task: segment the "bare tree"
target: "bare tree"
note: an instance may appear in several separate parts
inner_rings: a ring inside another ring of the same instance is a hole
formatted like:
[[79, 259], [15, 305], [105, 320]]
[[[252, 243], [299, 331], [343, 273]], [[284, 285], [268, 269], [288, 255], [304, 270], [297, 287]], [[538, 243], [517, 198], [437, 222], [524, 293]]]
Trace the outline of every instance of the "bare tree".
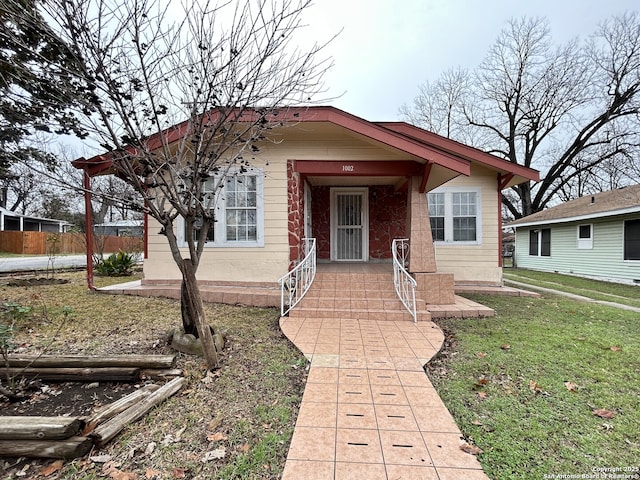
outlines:
[[5, 207], [12, 211], [23, 214], [33, 214], [34, 212], [28, 210], [32, 199], [37, 193], [37, 175], [24, 164], [13, 164], [0, 179], [3, 191], [3, 197], [5, 200]]
[[[301, 14], [311, 3], [306, 0], [273, 0], [231, 1], [218, 5], [208, 1], [187, 2], [179, 9], [174, 3], [145, 0], [120, 1], [102, 0], [47, 0], [47, 14], [57, 22], [56, 31], [69, 47], [82, 67], [76, 74], [85, 80], [93, 94], [93, 100], [85, 109], [81, 126], [109, 152], [101, 157], [106, 172], [113, 173], [130, 185], [144, 200], [148, 213], [161, 224], [174, 259], [182, 274], [182, 318], [185, 331], [197, 334], [202, 339], [208, 367], [215, 368], [218, 362], [196, 281], [196, 273], [207, 236], [197, 232], [207, 232], [215, 220], [215, 202], [229, 181], [251, 169], [274, 126], [281, 125], [286, 106], [311, 101], [322, 89], [322, 78], [328, 62], [317, 58], [323, 46], [315, 44], [303, 50], [292, 43], [301, 27]], [[187, 254], [179, 248], [176, 226], [180, 217], [184, 220]]]
[[[630, 171], [637, 166], [640, 125], [638, 121], [640, 81], [640, 17], [634, 12], [604, 22], [587, 42], [571, 41], [562, 46], [554, 46], [545, 19], [512, 20], [500, 35], [482, 64], [473, 72], [463, 75], [446, 72], [436, 83], [426, 85], [411, 106], [404, 106], [401, 110], [406, 116], [443, 134], [472, 144], [517, 164], [540, 169], [543, 179], [537, 184], [526, 183], [514, 187], [503, 195], [504, 204], [511, 215], [517, 218], [543, 209], [557, 198], [577, 195], [607, 187], [601, 181], [607, 170]], [[423, 107], [443, 100], [454, 99], [446, 110]]]

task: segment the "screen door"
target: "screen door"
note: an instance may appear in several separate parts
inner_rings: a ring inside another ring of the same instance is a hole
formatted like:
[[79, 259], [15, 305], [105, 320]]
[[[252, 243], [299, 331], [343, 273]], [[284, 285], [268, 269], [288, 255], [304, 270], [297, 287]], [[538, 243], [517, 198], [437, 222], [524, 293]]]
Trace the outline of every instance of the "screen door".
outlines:
[[367, 259], [367, 224], [366, 191], [345, 191], [335, 190], [333, 196], [332, 220], [333, 225], [332, 246], [332, 259], [336, 261], [363, 261]]

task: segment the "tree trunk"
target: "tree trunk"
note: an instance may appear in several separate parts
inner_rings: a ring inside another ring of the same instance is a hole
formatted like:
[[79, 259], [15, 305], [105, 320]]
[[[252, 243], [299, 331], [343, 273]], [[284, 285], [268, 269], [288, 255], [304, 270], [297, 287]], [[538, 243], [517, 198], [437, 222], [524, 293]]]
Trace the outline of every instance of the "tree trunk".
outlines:
[[192, 334], [197, 338], [199, 337], [195, 322], [196, 312], [192, 312], [192, 303], [189, 296], [189, 290], [184, 273], [181, 285], [181, 313], [183, 329], [185, 334]]
[[219, 365], [217, 353], [215, 345], [211, 331], [206, 322], [202, 300], [196, 278], [194, 266], [190, 258], [185, 258], [181, 265], [181, 269], [183, 277], [181, 297], [183, 325], [186, 333], [188, 327], [192, 329], [195, 324], [198, 339], [200, 338], [206, 363], [209, 370], [216, 369]]

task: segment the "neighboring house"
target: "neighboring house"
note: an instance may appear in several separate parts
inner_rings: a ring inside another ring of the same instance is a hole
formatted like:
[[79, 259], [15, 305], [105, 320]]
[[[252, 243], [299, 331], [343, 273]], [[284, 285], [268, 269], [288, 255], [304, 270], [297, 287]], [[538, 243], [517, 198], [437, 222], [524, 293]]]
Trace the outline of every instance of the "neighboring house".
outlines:
[[143, 220], [118, 220], [94, 225], [94, 231], [97, 235], [116, 236], [139, 237], [143, 236]]
[[588, 195], [522, 218], [508, 225], [516, 229], [516, 246], [515, 263], [517, 267], [575, 275], [623, 283], [640, 284], [640, 185], [634, 185], [593, 195]]
[[69, 222], [62, 220], [42, 218], [21, 214], [6, 209], [0, 206], [0, 231], [26, 231], [49, 232], [63, 232], [72, 226]]
[[502, 256], [505, 258], [512, 258], [515, 250], [515, 233], [507, 233], [503, 232], [502, 247]]
[[[301, 259], [301, 246], [303, 237], [316, 237], [318, 262], [391, 262], [393, 238], [408, 238], [410, 242], [409, 270], [418, 281], [418, 288], [430, 303], [453, 303], [453, 281], [497, 285], [502, 283], [501, 252], [501, 190], [526, 181], [538, 179], [538, 172], [509, 162], [403, 122], [373, 123], [331, 107], [295, 107], [282, 110], [279, 116], [288, 126], [275, 131], [279, 141], [264, 145], [251, 170], [231, 178], [217, 204], [220, 213], [199, 265], [198, 279], [215, 285], [248, 284], [271, 286]], [[149, 218], [147, 258], [144, 263], [144, 282], [179, 281], [181, 276], [158, 224]], [[73, 161], [91, 176], [109, 172], [109, 155]], [[180, 139], [182, 124], [160, 133], [173, 139]], [[230, 191], [248, 200], [241, 205], [231, 203]], [[184, 226], [179, 222], [175, 233], [184, 241]]]

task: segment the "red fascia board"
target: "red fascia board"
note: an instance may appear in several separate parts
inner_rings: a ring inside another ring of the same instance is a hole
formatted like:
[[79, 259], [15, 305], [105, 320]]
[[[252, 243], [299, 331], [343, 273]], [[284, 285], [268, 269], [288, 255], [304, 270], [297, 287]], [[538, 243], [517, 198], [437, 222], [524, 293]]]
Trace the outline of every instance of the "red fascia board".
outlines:
[[413, 138], [417, 138], [434, 147], [486, 165], [500, 171], [511, 173], [535, 182], [540, 180], [539, 171], [513, 163], [477, 149], [420, 128], [404, 122], [382, 122], [378, 124], [389, 129], [406, 135]]
[[423, 165], [417, 162], [401, 160], [397, 161], [337, 161], [315, 160], [294, 160], [294, 171], [303, 175], [310, 176], [410, 176], [422, 175]]

